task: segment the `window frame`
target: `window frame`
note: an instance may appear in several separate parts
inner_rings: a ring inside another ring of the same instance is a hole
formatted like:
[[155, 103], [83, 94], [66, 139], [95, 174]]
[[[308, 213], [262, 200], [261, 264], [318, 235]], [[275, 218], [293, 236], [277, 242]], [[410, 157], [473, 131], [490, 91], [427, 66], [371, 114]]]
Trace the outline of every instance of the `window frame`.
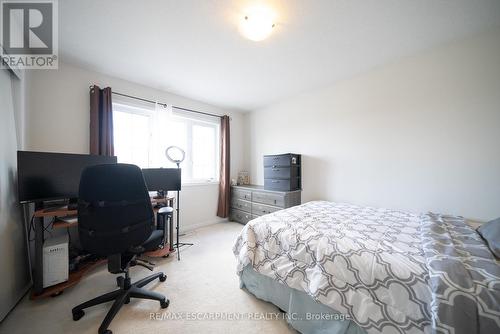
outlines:
[[[112, 105], [112, 112], [115, 113], [115, 105], [117, 105], [125, 110], [116, 110], [117, 112], [121, 112], [133, 114], [143, 116], [148, 118], [148, 150], [147, 155], [148, 167], [151, 162], [151, 146], [153, 134], [154, 111], [132, 105], [128, 105], [123, 103], [117, 102], [119, 103], [113, 102]], [[144, 167], [138, 166], [142, 168]]]
[[[184, 113], [180, 114], [170, 110], [172, 120], [186, 124], [186, 159], [182, 162], [180, 167], [185, 171], [186, 176], [182, 180], [183, 185], [197, 185], [220, 184], [220, 179], [220, 123], [210, 121], [204, 118], [190, 117]], [[215, 151], [214, 178], [200, 178], [194, 179], [193, 174], [194, 165], [193, 158], [193, 127], [197, 125], [205, 127], [210, 127], [214, 129], [214, 145]], [[163, 166], [152, 166], [152, 140], [154, 136], [154, 129], [155, 113], [163, 111], [158, 111], [153, 108], [148, 108], [144, 106], [136, 106], [132, 104], [128, 104], [120, 101], [121, 102], [113, 102], [113, 112], [120, 112], [131, 113], [143, 116], [148, 117], [148, 125], [149, 129], [148, 140], [148, 166], [143, 168], [158, 168]]]
[[[189, 174], [191, 177], [187, 183], [219, 183], [220, 173], [220, 147], [219, 143], [220, 133], [220, 124], [213, 122], [204, 121], [199, 119], [182, 117], [178, 117], [174, 116], [174, 118], [182, 118], [186, 119], [188, 123], [187, 130], [187, 142], [188, 148], [186, 151], [186, 156], [189, 157], [190, 161], [188, 161], [189, 170]], [[195, 125], [207, 127], [210, 127], [214, 129], [214, 138], [215, 158], [216, 160], [214, 166], [214, 178], [210, 178], [206, 179], [202, 178], [195, 179], [193, 175], [194, 164], [193, 157], [193, 128]]]

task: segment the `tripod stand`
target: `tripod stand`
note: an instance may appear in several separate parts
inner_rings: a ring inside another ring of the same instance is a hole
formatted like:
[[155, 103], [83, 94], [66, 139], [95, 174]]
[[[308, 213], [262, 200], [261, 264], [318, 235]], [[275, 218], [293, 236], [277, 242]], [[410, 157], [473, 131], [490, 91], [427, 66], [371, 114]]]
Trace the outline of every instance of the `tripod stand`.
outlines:
[[[177, 257], [179, 262], [180, 260], [180, 256], [179, 247], [187, 246], [191, 246], [195, 244], [191, 243], [185, 243], [179, 242], [179, 210], [180, 194], [179, 189], [177, 189], [176, 208], [176, 243], [173, 247], [177, 249]], [[180, 162], [176, 162], [177, 166], [177, 168], [179, 168]]]

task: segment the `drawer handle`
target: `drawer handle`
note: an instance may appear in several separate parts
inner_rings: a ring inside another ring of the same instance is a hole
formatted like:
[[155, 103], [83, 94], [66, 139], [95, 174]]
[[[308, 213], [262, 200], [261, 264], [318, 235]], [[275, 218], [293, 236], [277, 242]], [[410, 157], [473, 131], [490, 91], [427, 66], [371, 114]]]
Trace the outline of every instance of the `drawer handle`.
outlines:
[[281, 181], [275, 180], [270, 181], [273, 183], [278, 183]]
[[280, 169], [278, 168], [272, 168], [272, 171], [280, 171]]

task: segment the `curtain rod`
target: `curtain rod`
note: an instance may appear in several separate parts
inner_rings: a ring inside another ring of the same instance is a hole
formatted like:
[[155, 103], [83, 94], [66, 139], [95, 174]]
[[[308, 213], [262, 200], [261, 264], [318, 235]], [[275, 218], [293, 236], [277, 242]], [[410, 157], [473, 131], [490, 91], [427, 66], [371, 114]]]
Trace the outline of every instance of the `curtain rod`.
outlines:
[[[167, 107], [167, 104], [154, 101], [138, 97], [125, 94], [112, 91], [112, 94], [114, 94], [134, 99], [150, 103], [162, 105], [162, 106]], [[224, 116], [203, 112], [185, 108], [172, 105], [172, 107], [178, 109], [189, 112], [194, 113], [200, 114], [213, 117], [221, 118]]]

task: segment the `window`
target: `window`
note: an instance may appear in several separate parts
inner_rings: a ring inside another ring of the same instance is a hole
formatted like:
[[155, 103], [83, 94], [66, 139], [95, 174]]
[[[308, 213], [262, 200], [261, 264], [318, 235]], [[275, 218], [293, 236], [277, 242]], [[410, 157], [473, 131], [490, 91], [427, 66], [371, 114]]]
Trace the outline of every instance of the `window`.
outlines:
[[143, 167], [149, 166], [149, 150], [151, 135], [151, 115], [139, 109], [122, 106], [113, 105], [113, 129], [115, 154], [118, 158], [118, 162], [131, 163]]
[[178, 146], [186, 152], [186, 159], [181, 163], [183, 182], [197, 182], [218, 181], [219, 173], [219, 122], [217, 118], [201, 117], [175, 109], [171, 110], [162, 107], [152, 108], [148, 106], [137, 106], [120, 103], [113, 103], [114, 131], [114, 140], [115, 154], [118, 158], [118, 162], [135, 164], [142, 168], [177, 167], [165, 157], [165, 149], [170, 146]]

